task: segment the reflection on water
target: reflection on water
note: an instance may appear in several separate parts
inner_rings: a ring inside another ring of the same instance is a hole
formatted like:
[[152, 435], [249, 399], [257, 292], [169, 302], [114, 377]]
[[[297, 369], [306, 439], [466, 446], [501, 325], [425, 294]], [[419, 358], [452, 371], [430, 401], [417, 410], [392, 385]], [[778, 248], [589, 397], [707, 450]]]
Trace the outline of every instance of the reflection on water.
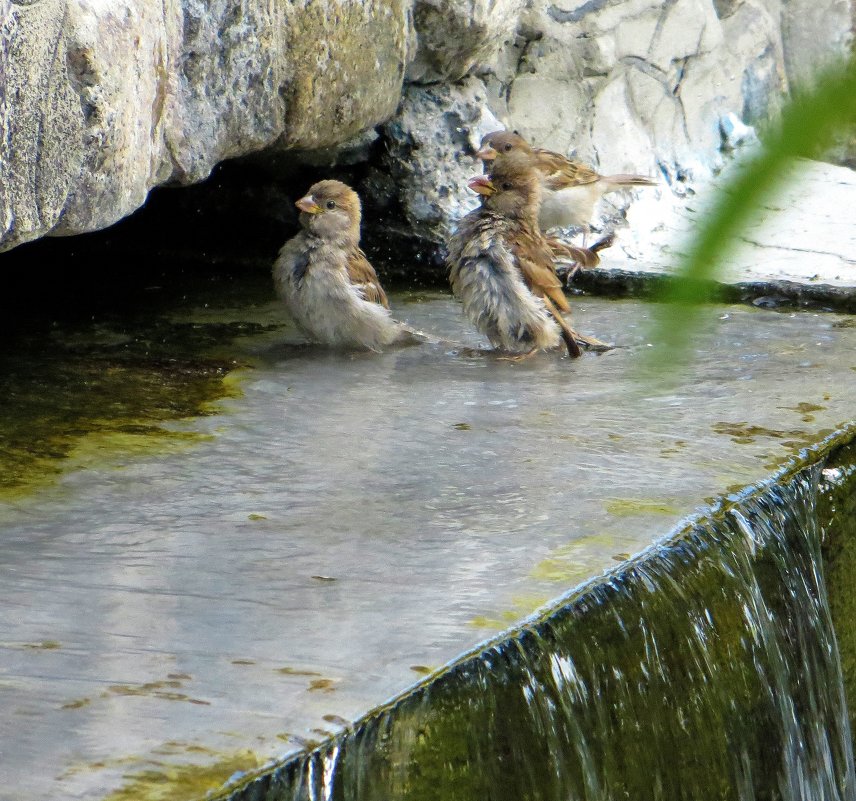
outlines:
[[[856, 330], [833, 327], [839, 317], [727, 308], [711, 309], [711, 338], [698, 345], [699, 363], [666, 393], [638, 383], [632, 370], [645, 338], [646, 305], [580, 299], [574, 303], [579, 328], [622, 347], [574, 362], [544, 354], [519, 364], [463, 354], [440, 344], [385, 354], [337, 354], [302, 346], [272, 304], [203, 308], [174, 317], [159, 335], [241, 324], [229, 337], [186, 351], [221, 364], [243, 363], [233, 397], [218, 401], [218, 415], [158, 418], [158, 427], [193, 437], [188, 447], [125, 452], [101, 432], [82, 431], [69, 449], [68, 469], [51, 484], [0, 504], [0, 579], [4, 588], [0, 633], [1, 796], [20, 801], [98, 796], [121, 784], [128, 773], [167, 774], [165, 763], [221, 761], [211, 756], [251, 751], [258, 760], [280, 757], [330, 733], [484, 638], [661, 536], [705, 498], [759, 478], [817, 434], [849, 419], [856, 380]], [[397, 313], [416, 325], [471, 346], [480, 344], [448, 297], [427, 295], [419, 303], [397, 298]], [[63, 402], [63, 387], [44, 388]]]

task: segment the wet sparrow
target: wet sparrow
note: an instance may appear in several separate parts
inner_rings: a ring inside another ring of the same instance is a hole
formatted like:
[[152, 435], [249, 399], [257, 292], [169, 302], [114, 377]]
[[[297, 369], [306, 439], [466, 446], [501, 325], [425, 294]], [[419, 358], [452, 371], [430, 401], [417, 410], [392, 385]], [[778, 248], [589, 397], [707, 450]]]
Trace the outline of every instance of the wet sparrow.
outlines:
[[552, 151], [532, 147], [519, 135], [506, 131], [497, 131], [486, 135], [482, 140], [480, 149], [476, 156], [486, 162], [486, 171], [490, 174], [495, 167], [508, 161], [520, 159], [527, 162], [533, 157], [543, 181], [543, 195], [538, 224], [544, 231], [557, 227], [579, 227], [588, 231], [596, 204], [604, 194], [626, 188], [657, 185], [657, 181], [641, 175], [625, 174], [602, 176], [589, 166], [575, 159], [571, 159]]
[[313, 185], [305, 196], [297, 201], [302, 229], [283, 246], [273, 267], [273, 276], [277, 292], [302, 331], [313, 340], [322, 344], [378, 350], [387, 345], [412, 343], [421, 337], [416, 332], [391, 317], [387, 297], [372, 266], [359, 246], [361, 207], [358, 195], [345, 184], [334, 180], [324, 180]]
[[504, 163], [497, 166], [490, 177], [479, 176], [470, 180], [468, 186], [483, 197], [482, 205], [462, 219], [448, 245], [448, 262], [453, 293], [461, 302], [468, 317], [496, 348], [526, 355], [541, 349], [555, 348], [563, 338], [570, 356], [581, 356], [580, 342], [590, 344], [597, 343], [576, 333], [561, 315], [570, 309], [555, 271], [553, 251], [537, 225], [541, 188], [540, 177], [534, 168], [521, 163]]

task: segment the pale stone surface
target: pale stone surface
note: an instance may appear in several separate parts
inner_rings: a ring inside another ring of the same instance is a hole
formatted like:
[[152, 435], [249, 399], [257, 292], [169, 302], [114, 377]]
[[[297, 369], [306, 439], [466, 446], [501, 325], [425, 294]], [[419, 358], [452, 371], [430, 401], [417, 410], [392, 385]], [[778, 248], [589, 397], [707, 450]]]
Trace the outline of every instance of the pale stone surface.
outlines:
[[[509, 100], [495, 112], [510, 127], [520, 130], [539, 145], [580, 156], [605, 172], [631, 171], [649, 173], [658, 165], [668, 175], [689, 171], [704, 174], [721, 166], [719, 119], [730, 112], [742, 117], [747, 109], [760, 115], [777, 105], [769, 99], [786, 89], [783, 53], [777, 3], [746, 0], [723, 13], [722, 5], [706, 0], [685, 0], [664, 4], [636, 0], [580, 3], [536, 0], [522, 20], [528, 34], [517, 75], [503, 79], [507, 86], [492, 95]], [[827, 35], [824, 46], [842, 51], [841, 36]]]
[[[46, 234], [69, 234], [106, 227], [141, 206], [153, 185], [201, 181], [219, 161], [263, 150], [284, 152], [303, 163], [334, 162], [336, 151], [384, 121], [386, 186], [417, 235], [435, 243], [471, 203], [460, 159], [472, 148], [473, 131], [505, 126], [518, 130], [535, 144], [578, 156], [602, 171], [663, 175], [677, 194], [722, 166], [720, 119], [732, 117], [755, 125], [776, 111], [791, 80], [805, 80], [817, 66], [850, 46], [852, 0], [601, 0], [282, 0], [11, 0], [0, 9], [0, 250]], [[614, 196], [608, 215], [627, 206], [628, 196]]]
[[854, 5], [847, 0], [826, 0], [820, 3], [813, 0], [782, 0], [782, 34], [785, 44], [784, 53], [788, 79], [795, 84], [809, 84], [819, 68], [828, 63], [847, 49], [852, 42], [854, 23]]
[[[725, 254], [719, 278], [727, 282], [782, 280], [840, 286], [856, 286], [856, 232], [852, 211], [856, 206], [856, 170], [815, 161], [799, 160], [779, 192], [765, 201], [759, 214], [740, 235], [737, 245]], [[668, 273], [675, 267], [698, 220], [704, 219], [706, 206], [714, 199], [717, 188], [727, 177], [729, 170], [719, 179], [698, 187], [698, 194], [689, 202], [673, 197], [666, 191], [640, 192], [627, 214], [628, 227], [620, 231], [618, 244], [604, 254], [602, 265], [606, 269], [617, 268], [643, 273]]]
[[413, 8], [418, 46], [414, 60], [408, 69], [408, 78], [415, 82], [434, 82], [448, 79], [455, 80], [462, 78], [474, 66], [493, 56], [503, 40], [512, 35], [517, 25], [519, 15], [526, 0], [416, 0]]

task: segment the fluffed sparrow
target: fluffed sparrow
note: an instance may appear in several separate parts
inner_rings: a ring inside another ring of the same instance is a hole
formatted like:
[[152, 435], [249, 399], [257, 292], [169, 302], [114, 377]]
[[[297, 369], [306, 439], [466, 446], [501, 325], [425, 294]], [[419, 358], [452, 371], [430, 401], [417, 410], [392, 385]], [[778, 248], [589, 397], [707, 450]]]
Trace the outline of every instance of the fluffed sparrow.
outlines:
[[526, 355], [541, 349], [553, 349], [563, 338], [570, 356], [581, 356], [580, 341], [587, 344], [597, 342], [578, 335], [561, 315], [570, 309], [555, 271], [552, 248], [537, 226], [541, 187], [539, 175], [533, 167], [518, 163], [504, 163], [496, 167], [490, 177], [478, 176], [468, 181], [468, 186], [483, 197], [482, 205], [462, 219], [448, 244], [448, 262], [453, 293], [462, 302], [466, 315], [496, 348]]
[[305, 196], [297, 201], [302, 229], [283, 246], [273, 267], [273, 276], [276, 289], [300, 329], [311, 339], [322, 344], [378, 351], [386, 345], [414, 343], [421, 335], [391, 317], [387, 297], [372, 266], [359, 246], [360, 236], [361, 206], [358, 195], [350, 187], [336, 180], [324, 180], [313, 185]]
[[497, 131], [484, 136], [476, 156], [486, 162], [486, 169], [489, 174], [499, 165], [509, 161], [534, 159], [543, 182], [543, 195], [539, 218], [539, 224], [543, 231], [558, 227], [578, 227], [588, 230], [596, 205], [603, 195], [617, 190], [643, 186], [654, 186], [657, 182], [645, 176], [632, 174], [601, 175], [585, 163], [542, 148], [532, 148], [520, 135], [507, 131]]

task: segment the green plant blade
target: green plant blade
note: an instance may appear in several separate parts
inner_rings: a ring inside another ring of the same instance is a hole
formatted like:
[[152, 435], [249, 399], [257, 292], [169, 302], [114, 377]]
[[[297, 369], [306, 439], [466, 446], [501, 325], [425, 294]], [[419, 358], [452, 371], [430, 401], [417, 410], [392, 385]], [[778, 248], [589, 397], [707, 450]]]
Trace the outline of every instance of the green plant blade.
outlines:
[[790, 163], [798, 157], [815, 158], [830, 146], [834, 137], [856, 124], [856, 56], [829, 69], [820, 76], [811, 88], [795, 92], [776, 123], [762, 137], [763, 147], [737, 171], [728, 184], [722, 187], [694, 236], [673, 280], [669, 282], [659, 299], [666, 302], [655, 311], [650, 341], [658, 344], [647, 356], [647, 367], [660, 372], [686, 360], [690, 342], [700, 320], [697, 307], [711, 299], [711, 289], [725, 257], [746, 225], [761, 206], [786, 180]]

